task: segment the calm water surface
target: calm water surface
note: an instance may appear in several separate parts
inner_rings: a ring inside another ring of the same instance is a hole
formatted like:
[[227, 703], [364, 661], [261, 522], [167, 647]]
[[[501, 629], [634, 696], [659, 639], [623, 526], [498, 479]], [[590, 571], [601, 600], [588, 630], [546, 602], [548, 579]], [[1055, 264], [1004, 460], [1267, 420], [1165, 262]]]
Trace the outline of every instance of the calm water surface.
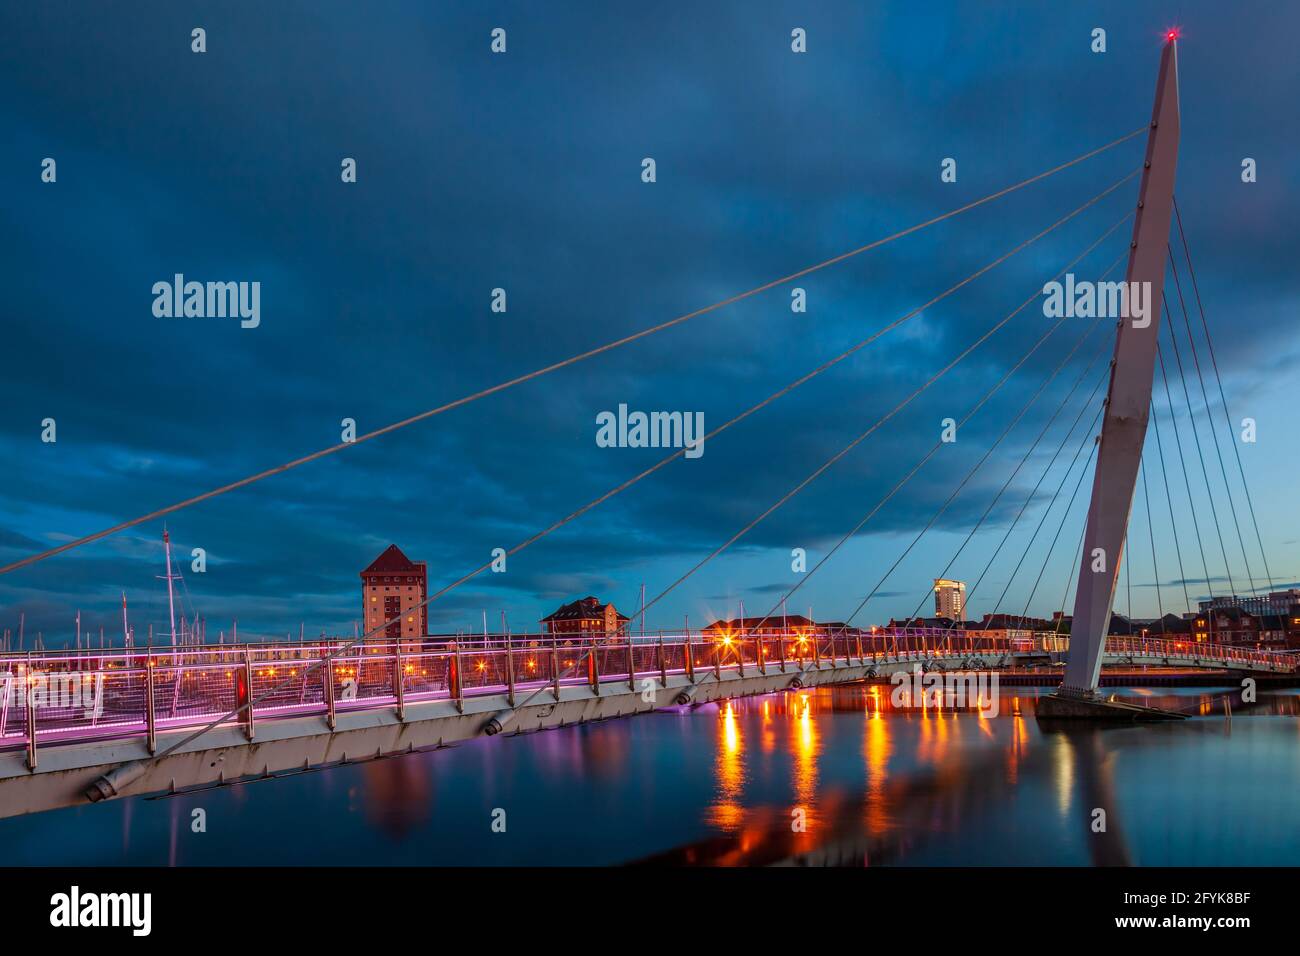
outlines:
[[[6, 863], [48, 865], [141, 864], [398, 864], [402, 865], [651, 863], [729, 865], [799, 862], [850, 865], [1006, 865], [1011, 864], [1300, 865], [1300, 690], [1261, 691], [1259, 704], [1225, 715], [1218, 689], [1120, 689], [1120, 697], [1201, 712], [1181, 723], [1065, 732], [1041, 726], [1032, 712], [1039, 689], [1003, 687], [998, 717], [982, 718], [977, 712], [892, 711], [887, 686], [852, 685], [778, 694], [520, 736], [480, 740], [433, 752], [172, 798], [128, 800], [0, 821], [0, 843]], [[1089, 826], [1096, 806], [1107, 812], [1106, 833], [1094, 834]], [[190, 829], [194, 809], [206, 810], [207, 833]], [[492, 832], [493, 810], [505, 809], [506, 833]], [[794, 811], [803, 810], [807, 832], [791, 832]]]

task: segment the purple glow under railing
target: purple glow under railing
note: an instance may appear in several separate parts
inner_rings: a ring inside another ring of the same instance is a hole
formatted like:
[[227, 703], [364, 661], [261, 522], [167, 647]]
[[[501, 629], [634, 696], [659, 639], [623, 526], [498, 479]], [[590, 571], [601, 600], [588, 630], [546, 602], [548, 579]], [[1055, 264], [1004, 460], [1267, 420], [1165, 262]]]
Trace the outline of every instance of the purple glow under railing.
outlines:
[[[397, 706], [400, 691], [403, 704], [515, 692], [516, 703], [551, 688], [581, 686], [592, 680], [637, 691], [642, 680], [693, 673], [696, 680], [724, 672], [755, 676], [816, 666], [835, 667], [944, 658], [984, 667], [1011, 653], [1067, 651], [1069, 636], [1045, 635], [1012, 639], [930, 629], [806, 633], [764, 629], [761, 635], [706, 632], [688, 637], [680, 633], [629, 636], [528, 635], [392, 641], [351, 646], [345, 640], [133, 649], [0, 656], [0, 749], [61, 744], [201, 727], [231, 712], [241, 701], [240, 681], [245, 681], [255, 702], [253, 721]], [[1208, 667], [1227, 664], [1294, 674], [1296, 655], [1183, 640], [1110, 637], [1106, 653], [1146, 665], [1174, 661]]]

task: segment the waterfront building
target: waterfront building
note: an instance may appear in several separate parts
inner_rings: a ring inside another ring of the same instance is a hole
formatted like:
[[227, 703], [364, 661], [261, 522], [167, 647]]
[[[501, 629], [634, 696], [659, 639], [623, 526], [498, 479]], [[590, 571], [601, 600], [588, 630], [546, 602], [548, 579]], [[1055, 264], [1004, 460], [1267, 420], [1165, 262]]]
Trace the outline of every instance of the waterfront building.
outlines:
[[598, 636], [612, 636], [623, 632], [630, 618], [618, 612], [612, 603], [603, 603], [593, 596], [588, 597], [563, 605], [554, 612], [541, 619], [545, 632], [551, 634]]
[[962, 620], [965, 612], [966, 586], [964, 582], [940, 578], [934, 580], [935, 600], [935, 613], [936, 617], [952, 620]]
[[427, 633], [427, 607], [423, 605], [427, 598], [427, 571], [425, 562], [413, 562], [393, 543], [361, 572], [364, 628], [368, 632], [388, 621], [383, 637], [390, 640], [403, 639], [422, 640]]
[[1291, 588], [1286, 590], [1270, 592], [1267, 596], [1242, 596], [1236, 595], [1216, 597], [1210, 600], [1198, 602], [1202, 615], [1211, 610], [1237, 608], [1255, 615], [1283, 615], [1300, 616], [1300, 588]]

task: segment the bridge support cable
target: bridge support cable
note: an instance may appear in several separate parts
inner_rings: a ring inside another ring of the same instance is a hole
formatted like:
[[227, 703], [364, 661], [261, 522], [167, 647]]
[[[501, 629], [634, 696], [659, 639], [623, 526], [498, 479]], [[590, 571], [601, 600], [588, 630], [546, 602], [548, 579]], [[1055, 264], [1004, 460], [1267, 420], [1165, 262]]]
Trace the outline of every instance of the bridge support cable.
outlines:
[[[1150, 510], [1150, 502], [1147, 475], [1147, 470], [1144, 460], [1139, 462], [1139, 474], [1142, 484], [1144, 503], [1144, 509], [1147, 521], [1149, 539], [1153, 565], [1154, 582], [1157, 600], [1157, 607], [1161, 630], [1161, 636], [1164, 637], [1166, 632], [1157, 555], [1154, 536], [1154, 519]], [[1130, 625], [1132, 619], [1130, 615]]]
[[[1210, 409], [1209, 393], [1205, 386], [1205, 376], [1201, 368], [1201, 360], [1192, 331], [1192, 321], [1187, 312], [1187, 302], [1183, 298], [1183, 285], [1178, 276], [1178, 266], [1174, 259], [1174, 247], [1169, 246], [1169, 264], [1174, 277], [1174, 289], [1178, 294], [1178, 306], [1183, 315], [1183, 328], [1187, 330], [1187, 345], [1192, 355], [1192, 363], [1196, 370], [1196, 379], [1201, 389], [1201, 401], [1205, 406], [1205, 424], [1210, 433], [1210, 441], [1214, 442], [1214, 453], [1218, 459], [1219, 473], [1223, 480], [1223, 489], [1232, 518], [1232, 527], [1236, 533], [1236, 541], [1242, 552], [1242, 561], [1245, 565], [1245, 579], [1251, 587], [1251, 593], [1256, 594], [1255, 575], [1251, 570], [1251, 559], [1245, 550], [1245, 538], [1242, 534], [1242, 527], [1236, 515], [1236, 504], [1232, 499], [1232, 486], [1227, 477], [1227, 468], [1223, 462], [1223, 451], [1219, 447], [1218, 429], [1214, 427], [1214, 417]], [[1174, 336], [1173, 313], [1170, 313], [1169, 335]]]
[[[700, 440], [709, 440], [861, 350], [895, 328], [941, 301], [1082, 213], [1118, 189], [1141, 171], [1139, 166], [1045, 228], [924, 303], [708, 432]], [[382, 633], [404, 615], [429, 606], [446, 594], [486, 571], [492, 566], [494, 558], [458, 578], [392, 618], [381, 622], [325, 656], [304, 666], [307, 671], [329, 664], [369, 638]], [[512, 556], [683, 456], [686, 449], [680, 448], [646, 469], [512, 547], [505, 554]], [[188, 745], [214, 728], [237, 717], [296, 681], [296, 677], [289, 677], [267, 689], [263, 693], [176, 742], [149, 760], [155, 763], [177, 749]], [[1090, 251], [1127, 219], [1126, 215], [1089, 246], [1083, 255]], [[913, 398], [944, 374], [959, 361], [960, 356], [914, 393]], [[995, 332], [999, 325], [982, 337], [981, 342]], [[821, 470], [850, 450], [846, 449]], [[649, 605], [643, 605], [638, 613], [643, 614]], [[900, 409], [901, 405], [890, 412], [890, 417]], [[973, 345], [961, 357], [973, 350]]]
[[[929, 530], [937, 523], [966, 485], [1037, 398], [1042, 391], [1094, 330], [1096, 326], [1095, 320], [1063, 360], [1010, 424], [954, 488], [947, 498], [885, 572], [844, 622], [840, 634], [844, 634], [854, 618], [861, 612]], [[1094, 358], [1076, 378], [1067, 393], [1029, 447], [1017, 469], [1027, 461], [1096, 362]], [[898, 485], [852, 531], [838, 542], [807, 574], [813, 573], [841, 546], [892, 496]], [[807, 579], [807, 575], [781, 598], [786, 601]]]
[[[1095, 319], [1046, 379], [1042, 381], [1031, 397], [978, 460], [967, 472], [940, 507], [897, 559], [871, 593], [859, 606], [859, 611], [924, 535], [941, 517], [963, 489], [1071, 359], [1096, 327]], [[878, 513], [942, 447], [942, 441], [935, 444], [858, 523], [837, 541], [773, 606], [755, 627], [760, 627], [775, 615], [777, 610]], [[977, 404], [956, 426], [960, 429], [1063, 323], [1058, 320]], [[1091, 363], [1076, 380], [1022, 458], [1021, 465], [1026, 461], [1065, 406], [1091, 367]], [[855, 610], [839, 633], [845, 633]]]
[[1173, 507], [1173, 497], [1170, 489], [1159, 426], [1156, 405], [1153, 397], [1150, 407], [1158, 454], [1161, 466], [1161, 474], [1166, 494], [1166, 498], [1174, 543], [1174, 549], [1179, 571], [1180, 584], [1184, 594], [1186, 611], [1191, 611], [1193, 606], [1187, 588], [1187, 580], [1181, 556], [1181, 549]]
[[[1085, 513], [1083, 525], [1080, 531], [1079, 542], [1075, 550], [1076, 556], [1076, 563], [1068, 569], [1068, 574], [1055, 633], [1059, 636], [1060, 628], [1065, 616], [1065, 608], [1069, 606], [1071, 589], [1077, 580], [1076, 568], [1081, 567], [1084, 559], [1084, 550], [1087, 528], [1087, 514]], [[1096, 453], [1097, 443], [1094, 443], [1077, 484], [1064, 513], [1058, 531], [1058, 537], [1063, 528], [1082, 482], [1082, 477], [1087, 474], [1088, 467]], [[1073, 619], [1071, 625], [1071, 636], [1073, 636]]]
[[[1029, 454], [1034, 450], [1032, 446], [1022, 460], [1006, 479], [990, 503], [949, 560], [941, 573], [939, 577], [945, 577], [978, 531], [1007, 490], [1012, 482], [1028, 459]], [[1068, 442], [1084, 413], [1091, 404], [1105, 377], [1103, 377], [1094, 388], [1077, 414], [1069, 429], [1063, 437], [1047, 466], [1043, 471], [1027, 499], [1020, 509], [1020, 514], [1022, 514], [1048, 474]], [[915, 619], [919, 613], [930, 593], [929, 589], [918, 603], [909, 619]], [[865, 598], [845, 622], [846, 626], [860, 612], [866, 603]], [[1102, 275], [1103, 280], [1125, 256], [1121, 255]], [[1067, 476], [1077, 458], [1080, 451], [1076, 451], [1075, 457], [1067, 471]], [[974, 589], [967, 596], [968, 601]], [[1005, 544], [1006, 537], [1004, 536], [1002, 544]], [[1003, 545], [999, 544], [999, 551]], [[977, 588], [980, 581], [976, 581]], [[1099, 409], [1097, 416], [1101, 415]], [[982, 573], [980, 580], [984, 577]], [[1087, 436], [1085, 432], [1085, 441]]]
[[[648, 610], [778, 509], [863, 440], [884, 424], [1014, 318], [1041, 295], [1041, 291], [1036, 291], [1016, 308], [993, 326], [874, 424], [731, 537], [703, 558], [632, 615], [631, 622], [643, 616]], [[1057, 274], [1062, 275], [1085, 257], [1128, 219], [1127, 215], [1116, 222]], [[904, 478], [905, 483], [928, 459], [928, 455]], [[776, 612], [775, 606], [768, 616]], [[978, 410], [978, 404], [970, 414]], [[985, 398], [990, 397], [995, 388]]]
[[[1177, 295], [1203, 403], [1205, 420], [1217, 458], [1233, 525], [1242, 555], [1250, 592], [1253, 596], [1257, 591], [1238, 517], [1220, 446], [1219, 433], [1215, 427], [1197, 347], [1190, 320], [1172, 247], [1169, 246], [1169, 259]], [[1173, 333], [1173, 325], [1171, 316], [1171, 336]]]
[[[1104, 408], [1098, 408], [1093, 420], [1087, 431], [1082, 435], [1080, 443], [1076, 449], [1075, 454], [1062, 477], [1062, 480], [1040, 519], [1039, 525], [1035, 530], [1012, 574], [999, 597], [991, 614], [996, 614], [1011, 584], [1028, 554], [1046, 518], [1060, 491], [1092, 434]], [[1044, 471], [1039, 481], [1026, 497], [1008, 528], [984, 567], [976, 581], [967, 593], [967, 602], [971, 599], [986, 576], [1032, 501], [1039, 485], [1046, 476], [1055, 460], [1055, 455], [1052, 461]], [[951, 631], [955, 628], [958, 622], [954, 620], [945, 631]], [[1062, 447], [1072, 432], [1063, 438]], [[991, 510], [991, 506], [985, 517]], [[1008, 487], [1004, 486], [1003, 491]]]
[[1184, 481], [1184, 485], [1188, 498], [1190, 513], [1202, 564], [1206, 589], [1210, 599], [1214, 598], [1214, 589], [1211, 581], [1202, 537], [1199, 526], [1196, 504], [1192, 493], [1180, 431], [1174, 406], [1162, 349], [1157, 342], [1157, 358], [1163, 382], [1171, 425], [1175, 438], [1176, 451]]
[[1228, 430], [1229, 442], [1234, 451], [1248, 511], [1259, 547], [1266, 577], [1270, 591], [1275, 587], [1255, 513], [1253, 501], [1247, 481], [1234, 426], [1229, 412], [1221, 377], [1192, 262], [1182, 223], [1176, 194], [1173, 200], [1175, 219], [1192, 289], [1199, 314], [1209, 356], [1216, 380], [1225, 422]]
[[[1100, 387], [1100, 381], [1067, 432], [1056, 452], [1021, 506], [1016, 516], [979, 576], [975, 584], [967, 594], [968, 602], [976, 591], [1017, 525], [1064, 448], [1092, 398]], [[1042, 527], [1083, 447], [1081, 443], [1065, 473], [1051, 501], [1043, 514], [1012, 575], [998, 600], [993, 613], [999, 607]], [[1018, 472], [1020, 465], [1009, 476], [945, 567], [940, 576], [945, 577], [999, 501]], [[923, 606], [930, 593], [928, 589], [914, 609], [909, 619], [915, 619]], [[1103, 280], [1118, 263], [1118, 259], [1103, 275]], [[1094, 426], [1103, 411], [1099, 408], [1094, 419]], [[946, 630], [952, 631], [958, 622], [953, 621]], [[1085, 432], [1082, 442], [1086, 442], [1089, 433]], [[860, 611], [863, 605], [859, 605], [853, 616]]]
[[[863, 598], [844, 622], [845, 630], [852, 622], [862, 611], [892, 573], [920, 539], [947, 509], [965, 484], [974, 473], [975, 469], [972, 469], [944, 503], [923, 529], [921, 533], [917, 535], [900, 556], [886, 572], [867, 595]], [[1073, 394], [1079, 384], [1091, 369], [1091, 363], [1074, 383], [1062, 404], [1056, 411], [1028, 448], [1009, 478], [1005, 481], [999, 495], [1001, 494], [1028, 460], [1065, 405]], [[1092, 394], [1087, 398], [1066, 435], [1072, 433], [1083, 413], [1088, 406], [1100, 385], [1094, 386]], [[945, 574], [962, 550], [972, 537], [979, 524], [978, 522], [976, 527], [970, 532], [957, 553], [949, 562], [941, 576]], [[996, 503], [996, 498], [980, 519], [980, 524]], [[1096, 323], [1094, 323], [1080, 340], [1080, 344], [1091, 332]], [[1104, 274], [1108, 274], [1115, 264], [1111, 265]], [[982, 464], [983, 458], [975, 467], [977, 468]], [[1056, 454], [1051, 461], [1055, 462]], [[920, 605], [916, 609], [919, 613]], [[925, 603], [923, 598], [921, 604]], [[915, 611], [912, 616], [915, 617]]]
[[[1083, 480], [1088, 472], [1088, 467], [1097, 451], [1097, 444], [1093, 441], [1092, 450], [1088, 450], [1088, 457], [1083, 464], [1083, 471], [1079, 471], [1079, 479], [1074, 484], [1074, 490], [1070, 494], [1070, 498], [1061, 514], [1061, 523], [1057, 524], [1056, 535], [1052, 535], [1052, 544], [1048, 545], [1048, 550], [1039, 569], [1039, 574], [1034, 580], [1034, 587], [1030, 588], [1030, 594], [1024, 603], [1024, 609], [1021, 614], [1022, 619], [1028, 617], [1035, 594], [1039, 593], [1039, 584], [1043, 583], [1043, 576], [1052, 558], [1052, 554], [1061, 538], [1061, 533], [1065, 527], [1066, 520], [1070, 515], [1070, 510], [1074, 505], [1075, 498], [1079, 498], [1079, 490], [1083, 485]], [[1065, 595], [1061, 599], [1061, 618], [1057, 619], [1057, 633], [1061, 633], [1061, 619], [1065, 616], [1066, 602], [1070, 595], [1070, 585], [1074, 579], [1074, 568], [1079, 566], [1077, 562], [1069, 568], [1070, 578], [1066, 578]], [[1079, 560], [1083, 558], [1083, 529], [1079, 530]], [[1068, 469], [1061, 481], [1061, 485], [1057, 487], [1057, 494], [1061, 494], [1061, 489], [1070, 473]], [[1089, 435], [1097, 426], [1096, 418], [1088, 430]], [[1072, 471], [1075, 465], [1071, 461], [1070, 467]], [[1052, 511], [1052, 506], [1048, 505], [1048, 511]], [[1087, 527], [1086, 521], [1083, 528]]]
[[463, 406], [621, 347], [817, 272], [920, 231], [1019, 190], [1118, 146], [1146, 131], [1144, 125], [1104, 145], [998, 191], [889, 235], [690, 312], [464, 396], [358, 436], [353, 441], [336, 444], [93, 533], [70, 540], [60, 545], [0, 567], [0, 575], [16, 570], [205, 501], [228, 493]]
[[[1047, 227], [909, 312], [705, 434], [700, 441], [710, 440], [820, 374], [855, 354], [895, 328], [938, 303], [1083, 212], [1118, 188], [1138, 173], [1139, 169], [1130, 173]], [[774, 510], [835, 463], [937, 381], [1015, 316], [1012, 312], [936, 373], [865, 432], [825, 463], [764, 515]], [[683, 456], [685, 448], [677, 450], [631, 478], [508, 550], [507, 555], [512, 556], [532, 544]], [[430, 596], [414, 609], [432, 603], [444, 594], [489, 569], [493, 561], [488, 561]], [[1126, 220], [1127, 216], [1106, 230], [1075, 261], [1088, 254]], [[630, 620], [643, 615], [662, 595], [643, 605]]]
[[[1085, 399], [1067, 431], [1062, 437], [1046, 467], [1042, 471], [1021, 508], [1021, 514], [1037, 492], [1068, 444], [1084, 414], [1092, 405], [1097, 393], [1106, 380], [1109, 373], [1109, 367]], [[1013, 471], [1005, 480], [940, 573], [940, 577], [946, 577], [1009, 488], [1027, 457]], [[1101, 413], [1099, 409], [1094, 415], [1092, 422], [1085, 431], [1076, 450], [1044, 515], [1049, 512], [1084, 446]], [[907, 620], [915, 620], [932, 592], [928, 587]], [[967, 594], [967, 603], [976, 591], [991, 563], [991, 558], [988, 565]], [[1006, 539], [1006, 534], [998, 547], [999, 552]]]
[[1197, 426], [1197, 421], [1186, 380], [1186, 376], [1174, 324], [1167, 299], [1164, 303], [1165, 312], [1171, 316], [1168, 328], [1188, 416], [1188, 427], [1192, 432], [1218, 542], [1224, 563], [1225, 576], [1228, 582], [1230, 595], [1236, 595], [1235, 584], [1233, 580], [1215, 502], [1215, 495], [1211, 486]]
[[[970, 531], [941, 573], [940, 577], [946, 576], [948, 572], [966, 546], [1005, 492], [1014, 478], [1028, 461], [1037, 444], [1037, 440], [1026, 452], [1010, 475], [1003, 483], [993, 500]], [[1045, 477], [1050, 471], [1069, 439], [1086, 409], [1090, 407], [1097, 392], [1105, 380], [1103, 375], [1085, 400], [1074, 420], [1063, 437], [1047, 466], [1038, 480], [1031, 495], [1035, 493]], [[866, 606], [870, 598], [876, 594], [885, 581], [883, 577], [867, 596], [855, 608], [844, 623], [846, 629]], [[932, 592], [928, 589], [906, 620], [915, 620], [924, 604]], [[891, 569], [896, 568], [899, 561]]]
[[1126, 616], [1131, 628], [1132, 614], [1131, 569], [1129, 558], [1128, 529], [1126, 528], [1121, 556], [1122, 572], [1124, 576], [1126, 595]]

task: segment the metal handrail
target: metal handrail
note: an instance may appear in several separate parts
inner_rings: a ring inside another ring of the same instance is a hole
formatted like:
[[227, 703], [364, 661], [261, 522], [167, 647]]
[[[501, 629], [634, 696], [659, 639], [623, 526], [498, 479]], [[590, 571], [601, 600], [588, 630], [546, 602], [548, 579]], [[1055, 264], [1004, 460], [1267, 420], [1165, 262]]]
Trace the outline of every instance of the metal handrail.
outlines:
[[[332, 731], [341, 712], [394, 707], [403, 718], [413, 702], [448, 699], [462, 712], [466, 698], [496, 694], [510, 696], [547, 688], [558, 700], [561, 688], [588, 684], [595, 693], [616, 682], [635, 690], [639, 678], [665, 683], [669, 674], [709, 680], [728, 672], [744, 677], [780, 671], [835, 668], [873, 663], [950, 659], [970, 663], [988, 656], [1025, 652], [1023, 640], [969, 635], [935, 645], [932, 634], [861, 632], [851, 636], [792, 630], [744, 636], [664, 633], [642, 635], [513, 635], [508, 638], [368, 642], [345, 651], [346, 640], [185, 647], [184, 652], [122, 648], [78, 654], [61, 653], [0, 657], [0, 686], [7, 698], [0, 707], [0, 746], [25, 747], [34, 768], [37, 743], [65, 743], [111, 736], [144, 737], [153, 751], [158, 733], [199, 726], [230, 711], [240, 673], [253, 700], [303, 668], [302, 684], [277, 690], [236, 724], [251, 740], [258, 718], [320, 714]], [[1172, 639], [1111, 636], [1105, 645], [1108, 655], [1154, 661], [1234, 662], [1294, 674], [1300, 664], [1297, 655]], [[57, 697], [74, 686], [98, 688], [93, 706]], [[1068, 636], [1031, 641], [1030, 654], [1068, 649]], [[317, 680], [308, 680], [306, 666], [339, 651]], [[39, 707], [32, 688], [43, 688]]]

